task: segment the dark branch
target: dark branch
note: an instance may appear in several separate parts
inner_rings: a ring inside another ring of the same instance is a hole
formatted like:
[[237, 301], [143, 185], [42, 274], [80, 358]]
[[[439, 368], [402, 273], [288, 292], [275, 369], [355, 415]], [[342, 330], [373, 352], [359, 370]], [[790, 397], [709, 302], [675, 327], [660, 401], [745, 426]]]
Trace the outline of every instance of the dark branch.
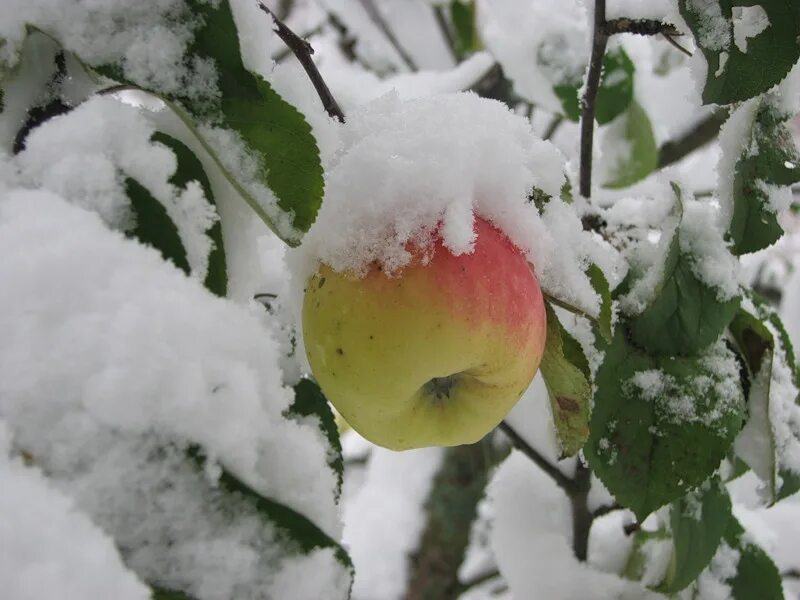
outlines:
[[681, 35], [680, 31], [672, 24], [650, 19], [636, 19], [620, 18], [606, 21], [604, 28], [606, 35], [612, 35], [626, 33], [649, 36], [664, 34], [675, 36]]
[[473, 577], [459, 584], [458, 591], [458, 596], [469, 590], [500, 576], [499, 570], [494, 569]]
[[591, 55], [585, 93], [582, 99], [580, 177], [580, 194], [586, 198], [590, 197], [591, 193], [592, 169], [592, 158], [596, 99], [599, 88], [602, 68], [602, 62], [608, 40], [608, 35], [605, 28], [606, 24], [605, 18], [606, 8], [606, 0], [595, 0], [594, 30]]
[[515, 448], [521, 451], [549, 476], [569, 495], [573, 494], [575, 489], [573, 481], [552, 464], [521, 437], [506, 421], [502, 421], [498, 427], [501, 430], [508, 436]]
[[433, 7], [434, 16], [443, 38], [449, 50], [452, 59], [457, 65], [458, 61], [458, 58], [455, 47], [456, 46], [454, 37], [452, 33], [442, 6]]
[[684, 54], [689, 57], [693, 56], [692, 52], [688, 50], [679, 44], [675, 40], [672, 35], [666, 33], [662, 33], [662, 36], [675, 48]]
[[724, 109], [719, 109], [702, 120], [680, 137], [664, 143], [659, 150], [658, 168], [663, 168], [679, 161], [696, 150], [715, 139], [719, 133], [728, 116], [728, 111]]
[[615, 511], [623, 509], [623, 507], [617, 503], [613, 503], [613, 504], [601, 506], [591, 513], [593, 519], [598, 518]]
[[308, 75], [318, 94], [327, 113], [341, 122], [345, 122], [344, 115], [338, 104], [323, 79], [310, 56], [315, 52], [309, 43], [298, 36], [281, 21], [275, 15], [266, 5], [259, 1], [258, 5], [260, 9], [272, 18], [275, 25], [275, 30], [277, 34], [295, 55]]
[[565, 119], [562, 115], [558, 114], [554, 116], [545, 132], [542, 137], [543, 140], [550, 140], [555, 134]]

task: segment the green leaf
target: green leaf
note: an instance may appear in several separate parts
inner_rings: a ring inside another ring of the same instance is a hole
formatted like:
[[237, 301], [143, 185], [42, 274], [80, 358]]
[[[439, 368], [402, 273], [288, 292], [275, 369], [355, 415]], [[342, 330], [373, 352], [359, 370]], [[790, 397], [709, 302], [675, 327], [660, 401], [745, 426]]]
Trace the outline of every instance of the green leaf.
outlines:
[[618, 327], [613, 343], [606, 348], [604, 360], [597, 373], [589, 439], [584, 450], [590, 466], [621, 504], [633, 510], [640, 522], [655, 509], [678, 498], [707, 479], [718, 467], [741, 428], [744, 406], [736, 359], [721, 340], [705, 355], [694, 358], [657, 357], [648, 355], [629, 344], [622, 328]]
[[[606, 52], [603, 58], [603, 66], [600, 84], [595, 102], [595, 118], [601, 126], [609, 123], [628, 109], [633, 104], [635, 66], [623, 48], [619, 46]], [[566, 117], [575, 122], [580, 121], [581, 113], [579, 92], [582, 85], [583, 72], [579, 72], [569, 69], [565, 80], [557, 83], [552, 89], [561, 102]], [[551, 52], [539, 52], [539, 63], [552, 67], [556, 61]]]
[[[319, 151], [310, 126], [298, 110], [279, 96], [265, 79], [245, 69], [240, 52], [238, 32], [234, 22], [228, 0], [212, 3], [199, 0], [190, 0], [187, 5], [201, 24], [188, 51], [194, 58], [213, 62], [219, 77], [217, 83], [221, 96], [217, 103], [178, 94], [163, 96], [124, 77], [118, 65], [104, 65], [96, 68], [101, 74], [155, 94], [164, 100], [188, 126], [219, 165], [224, 175], [258, 216], [284, 241], [291, 246], [299, 245], [301, 236], [313, 223], [322, 200], [324, 183]], [[278, 209], [262, 202], [248, 189], [247, 182], [241, 181], [228, 169], [196, 128], [197, 122], [216, 122], [234, 131], [246, 145], [250, 155], [258, 161], [257, 183], [266, 184], [276, 196]], [[292, 230], [283, 224], [288, 215]], [[272, 25], [265, 15], [265, 28]]]
[[[680, 225], [673, 234], [664, 266], [662, 279], [656, 291], [656, 296], [640, 315], [630, 320], [630, 333], [633, 341], [650, 353], [662, 355], [693, 355], [717, 340], [735, 315], [740, 301], [739, 297], [723, 302], [719, 302], [717, 291], [698, 279], [693, 271], [694, 257], [680, 249]], [[683, 218], [679, 188], [675, 187], [679, 210], [679, 219]]]
[[174, 591], [156, 587], [151, 588], [153, 600], [194, 600], [192, 597], [182, 592]]
[[654, 531], [650, 531], [642, 529], [637, 530], [634, 534], [633, 545], [625, 566], [621, 574], [624, 578], [635, 581], [641, 581], [647, 571], [648, 565], [651, 559], [649, 554], [646, 550], [646, 546], [651, 543], [662, 543], [670, 540], [670, 533], [665, 529], [661, 528]]
[[623, 48], [619, 46], [606, 52], [603, 59], [603, 72], [596, 100], [595, 117], [598, 123], [602, 125], [609, 123], [627, 110], [632, 104], [634, 96], [634, 78], [635, 68], [633, 63]]
[[289, 410], [290, 415], [296, 415], [302, 417], [315, 416], [318, 420], [320, 429], [327, 439], [332, 450], [328, 458], [328, 463], [337, 475], [338, 486], [336, 492], [337, 500], [340, 494], [343, 481], [344, 465], [342, 454], [342, 450], [339, 433], [334, 414], [320, 388], [314, 380], [307, 378], [302, 378], [294, 387], [295, 399]]
[[729, 547], [739, 553], [735, 576], [725, 582], [731, 587], [731, 597], [735, 600], [783, 600], [782, 582], [779, 571], [771, 559], [760, 547], [744, 538], [744, 530], [735, 518], [730, 518], [724, 540]]
[[646, 112], [637, 102], [633, 101], [626, 112], [611, 127], [617, 129], [616, 133], [628, 143], [630, 149], [613, 169], [609, 180], [602, 185], [607, 188], [616, 189], [628, 187], [645, 178], [658, 167], [658, 147], [655, 139], [650, 120]]
[[768, 102], [761, 102], [733, 172], [720, 175], [733, 178], [733, 212], [728, 234], [734, 254], [739, 255], [757, 251], [773, 244], [783, 235], [783, 230], [778, 221], [774, 210], [769, 203], [768, 191], [763, 186], [789, 186], [800, 181], [800, 158], [791, 132], [786, 124], [787, 116], [778, 115]]
[[795, 387], [797, 384], [797, 371], [792, 348], [782, 324], [774, 309], [752, 293], [753, 306], [751, 310], [740, 309], [730, 327], [731, 334], [737, 345], [746, 365], [749, 379], [751, 383], [747, 400], [749, 417], [746, 426], [747, 431], [755, 430], [750, 439], [763, 441], [757, 448], [751, 444], [741, 450], [737, 442], [737, 453], [767, 485], [771, 504], [791, 495], [800, 490], [800, 476], [781, 467], [776, 443], [771, 404], [780, 400], [773, 397], [775, 392], [772, 388], [774, 361], [784, 361], [793, 371]]
[[589, 419], [591, 396], [590, 374], [587, 361], [577, 341], [563, 328], [549, 303], [545, 303], [547, 319], [547, 334], [544, 354], [541, 361], [540, 368], [547, 389], [555, 425], [561, 446], [562, 456], [572, 456], [580, 450], [589, 435]]
[[587, 272], [594, 291], [601, 297], [601, 307], [597, 322], [597, 326], [600, 333], [606, 343], [611, 343], [613, 335], [613, 303], [611, 293], [610, 286], [602, 270], [597, 265], [591, 264]]
[[[713, 0], [701, 2], [694, 0], [680, 0], [679, 8], [708, 64], [708, 70], [702, 97], [704, 104], [727, 104], [748, 99], [764, 93], [785, 78], [800, 56], [800, 46], [797, 41], [800, 36], [800, 3], [788, 0]], [[760, 34], [747, 40], [746, 53], [735, 44], [734, 29], [734, 8], [761, 6], [770, 24]]]
[[[314, 220], [322, 199], [324, 184], [318, 149], [310, 127], [300, 112], [281, 98], [263, 78], [245, 69], [240, 53], [238, 32], [234, 22], [228, 0], [222, 0], [215, 8], [211, 3], [192, 0], [188, 3], [194, 15], [203, 20], [204, 25], [196, 35], [192, 50], [198, 56], [214, 60], [219, 74], [219, 87], [222, 93], [221, 110], [224, 124], [239, 134], [262, 164], [260, 175], [277, 197], [280, 208], [292, 215], [292, 224], [299, 231], [306, 232]], [[264, 28], [271, 27], [272, 23], [265, 17]], [[193, 112], [202, 114], [200, 107], [195, 107]], [[299, 238], [290, 238], [289, 242], [299, 242]], [[191, 103], [186, 99], [185, 104], [191, 107]]]
[[455, 34], [454, 39], [454, 50], [457, 56], [462, 58], [470, 53], [480, 49], [480, 42], [475, 21], [476, 9], [474, 0], [451, 0], [450, 5], [450, 14]]
[[134, 179], [127, 176], [125, 180], [125, 188], [131, 204], [131, 208], [136, 218], [136, 226], [127, 233], [141, 242], [153, 247], [161, 252], [164, 259], [171, 262], [188, 275], [191, 271], [187, 256], [177, 228], [162, 203], [152, 196], [148, 190]]
[[708, 565], [715, 553], [732, 517], [730, 499], [724, 485], [715, 477], [706, 482], [698, 489], [688, 493], [685, 497], [673, 503], [670, 512], [670, 520], [674, 549], [664, 580], [658, 588], [660, 592], [671, 594], [678, 592], [693, 582]]
[[[212, 205], [216, 206], [214, 195], [209, 180], [201, 162], [197, 157], [185, 144], [173, 137], [161, 132], [156, 132], [153, 136], [153, 141], [163, 144], [171, 149], [177, 160], [177, 169], [174, 175], [170, 178], [170, 182], [177, 187], [185, 189], [186, 185], [191, 181], [197, 181], [202, 187], [206, 200]], [[218, 221], [206, 232], [212, 242], [212, 247], [208, 260], [208, 270], [204, 284], [209, 291], [221, 297], [225, 297], [227, 292], [227, 273], [225, 251], [222, 235], [222, 224]]]

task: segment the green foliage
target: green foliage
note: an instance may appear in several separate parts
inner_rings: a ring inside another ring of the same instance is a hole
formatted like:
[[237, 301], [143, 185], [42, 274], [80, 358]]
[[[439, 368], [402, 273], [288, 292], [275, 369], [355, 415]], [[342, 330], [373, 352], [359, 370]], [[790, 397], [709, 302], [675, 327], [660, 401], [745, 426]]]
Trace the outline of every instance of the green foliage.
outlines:
[[646, 112], [637, 102], [632, 101], [626, 112], [619, 118], [623, 121], [612, 126], [618, 128], [618, 134], [629, 144], [630, 148], [623, 161], [615, 166], [608, 180], [602, 185], [607, 188], [616, 189], [628, 187], [645, 178], [658, 167], [658, 148], [649, 118]]
[[588, 363], [578, 342], [564, 329], [552, 307], [546, 302], [547, 326], [547, 334], [544, 354], [539, 368], [547, 388], [552, 412], [563, 456], [572, 456], [580, 450], [589, 435], [589, 417], [591, 397], [590, 375]]
[[[197, 0], [190, 0], [189, 5], [193, 15], [202, 23], [189, 50], [194, 57], [212, 61], [219, 75], [217, 83], [221, 96], [217, 104], [178, 94], [164, 98], [200, 139], [235, 188], [259, 217], [287, 244], [295, 246], [314, 221], [322, 199], [324, 184], [318, 148], [310, 127], [300, 112], [277, 94], [266, 80], [245, 68], [240, 52], [238, 34], [228, 0], [214, 4]], [[278, 207], [284, 214], [276, 214], [274, 207], [261, 203], [234, 174], [224, 167], [224, 163], [202, 138], [194, 125], [199, 121], [217, 122], [237, 133], [259, 165], [258, 181], [267, 185], [276, 194]], [[114, 64], [96, 67], [101, 74], [138, 88], [138, 82], [126, 80], [119, 66]], [[280, 225], [288, 214], [293, 230]], [[159, 91], [144, 89], [158, 95]]]
[[670, 526], [673, 542], [673, 552], [665, 577], [658, 590], [668, 594], [676, 593], [691, 584], [709, 564], [715, 553], [732, 517], [732, 508], [730, 499], [724, 485], [716, 478], [712, 478], [696, 490], [689, 492], [686, 496], [672, 504], [670, 511]]
[[775, 311], [756, 295], [750, 294], [754, 306], [750, 309], [740, 309], [730, 327], [730, 331], [744, 360], [749, 381], [753, 382], [763, 370], [767, 375], [760, 385], [751, 385], [748, 397], [750, 420], [749, 427], [760, 427], [759, 438], [768, 440], [768, 444], [761, 448], [760, 457], [742, 457], [746, 462], [748, 458], [755, 458], [756, 462], [750, 465], [759, 477], [765, 481], [770, 501], [775, 502], [791, 495], [800, 490], [800, 476], [780, 468], [770, 406], [774, 395], [771, 377], [775, 361], [782, 361], [793, 369], [795, 386], [797, 383], [797, 368], [791, 343]]
[[[177, 161], [177, 169], [169, 182], [179, 188], [185, 188], [189, 182], [196, 181], [201, 185], [206, 199], [211, 205], [216, 206], [214, 195], [208, 177], [202, 164], [195, 154], [182, 142], [161, 132], [156, 132], [153, 136], [152, 140], [167, 146], [175, 154]], [[218, 219], [207, 232], [213, 244], [208, 259], [208, 272], [204, 283], [207, 289], [218, 296], [225, 297], [227, 290], [227, 272], [225, 250], [222, 234], [221, 223]]]
[[595, 292], [600, 296], [601, 302], [600, 312], [598, 316], [597, 324], [597, 328], [605, 343], [611, 343], [613, 335], [613, 303], [611, 293], [610, 286], [602, 270], [597, 265], [592, 264], [587, 271], [590, 281]]
[[[721, 341], [713, 347], [709, 355], [693, 358], [649, 356], [628, 343], [622, 328], [618, 328], [612, 344], [605, 349], [605, 358], [596, 375], [594, 403], [590, 424], [590, 435], [584, 451], [591, 467], [620, 503], [634, 511], [640, 521], [657, 508], [682, 496], [689, 490], [706, 480], [715, 470], [726, 454], [741, 426], [744, 410], [739, 382], [719, 368], [734, 357]], [[643, 387], [636, 384], [633, 376], [649, 371]]]
[[724, 535], [724, 541], [732, 549], [739, 552], [739, 556], [735, 576], [726, 582], [731, 588], [731, 595], [734, 600], [751, 600], [757, 598], [761, 600], [783, 600], [782, 582], [778, 569], [770, 558], [760, 547], [744, 538], [744, 529], [734, 517], [728, 520], [728, 527]]
[[[635, 66], [622, 47], [618, 46], [605, 54], [603, 61], [603, 70], [599, 88], [595, 103], [595, 118], [601, 126], [609, 123], [628, 109], [633, 103]], [[560, 82], [553, 87], [554, 92], [561, 101], [565, 116], [575, 122], [580, 120], [581, 113], [579, 91], [582, 84], [582, 73], [576, 73], [565, 81]], [[547, 59], [543, 59], [540, 54], [540, 62]]]
[[[694, 256], [681, 249], [680, 238], [681, 233], [679, 224], [673, 233], [666, 259], [662, 278], [657, 288], [655, 297], [641, 314], [632, 319], [629, 326], [632, 340], [647, 351], [659, 355], [694, 355], [718, 339], [733, 318], [740, 301], [736, 298], [721, 302], [716, 291], [698, 278], [693, 271]], [[679, 189], [674, 186], [677, 196], [678, 219], [683, 219]]]
[[476, 14], [476, 7], [475, 0], [451, 0], [450, 5], [450, 14], [454, 32], [454, 50], [457, 56], [462, 58], [470, 53], [480, 49], [481, 44], [477, 29], [475, 20]]
[[791, 133], [785, 122], [789, 116], [778, 115], [768, 101], [761, 101], [739, 157], [734, 168], [734, 173], [720, 173], [720, 177], [733, 178], [733, 212], [728, 234], [734, 254], [738, 255], [758, 251], [776, 242], [783, 233], [774, 210], [769, 204], [768, 191], [764, 186], [789, 186], [800, 181], [800, 158]]
[[175, 224], [169, 216], [163, 204], [153, 197], [147, 189], [132, 178], [127, 176], [125, 188], [131, 204], [131, 208], [136, 220], [136, 226], [127, 233], [143, 243], [151, 246], [160, 251], [164, 259], [171, 262], [188, 275], [190, 271], [190, 266], [187, 259], [186, 252]]
[[[800, 36], [800, 3], [784, 0], [716, 0], [700, 3], [695, 0], [680, 0], [679, 5], [681, 14], [690, 28], [700, 49], [709, 65], [702, 97], [705, 104], [728, 104], [749, 99], [766, 92], [773, 86], [783, 80], [800, 57], [800, 45], [796, 42]], [[734, 41], [734, 8], [759, 6], [765, 11], [770, 25], [758, 35], [747, 40], [746, 52], [742, 52]], [[722, 25], [719, 31], [715, 31], [717, 19]], [[708, 15], [716, 11], [718, 17], [710, 19]]]
[[341, 444], [338, 429], [333, 412], [319, 386], [313, 379], [303, 378], [294, 387], [295, 399], [289, 410], [289, 417], [293, 416], [306, 417], [313, 416], [318, 419], [320, 429], [327, 439], [332, 451], [329, 455], [328, 464], [336, 472], [338, 485], [336, 495], [338, 499], [343, 481], [344, 467]]

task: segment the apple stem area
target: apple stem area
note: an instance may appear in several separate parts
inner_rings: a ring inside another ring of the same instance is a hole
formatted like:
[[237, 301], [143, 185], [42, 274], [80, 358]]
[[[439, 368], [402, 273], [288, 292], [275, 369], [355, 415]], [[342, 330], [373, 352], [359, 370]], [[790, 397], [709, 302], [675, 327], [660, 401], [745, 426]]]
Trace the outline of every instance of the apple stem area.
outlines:
[[423, 387], [425, 393], [439, 403], [449, 399], [452, 391], [458, 380], [458, 374], [441, 377], [435, 377], [428, 381]]

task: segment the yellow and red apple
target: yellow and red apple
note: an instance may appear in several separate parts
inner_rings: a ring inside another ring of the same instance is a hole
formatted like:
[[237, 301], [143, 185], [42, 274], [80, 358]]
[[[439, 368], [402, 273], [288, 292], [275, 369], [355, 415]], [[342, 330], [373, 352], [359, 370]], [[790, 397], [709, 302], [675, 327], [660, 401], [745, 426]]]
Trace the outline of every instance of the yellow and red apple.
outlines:
[[355, 430], [374, 443], [395, 450], [432, 446], [448, 446], [477, 442], [503, 419], [527, 388], [539, 366], [546, 336], [546, 319], [542, 295], [535, 276], [522, 252], [503, 234], [486, 221], [476, 217], [474, 252], [455, 256], [437, 239], [431, 247], [413, 251], [413, 260], [398, 273], [387, 275], [375, 264], [363, 278], [322, 266], [307, 284], [303, 309], [304, 343], [312, 371], [327, 398]]

